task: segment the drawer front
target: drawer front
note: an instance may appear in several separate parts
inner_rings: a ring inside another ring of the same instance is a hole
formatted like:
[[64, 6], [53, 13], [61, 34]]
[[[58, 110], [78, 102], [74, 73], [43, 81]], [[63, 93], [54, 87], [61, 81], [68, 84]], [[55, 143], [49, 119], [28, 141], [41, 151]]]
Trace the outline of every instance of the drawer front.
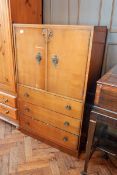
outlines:
[[0, 113], [5, 116], [12, 118], [16, 120], [17, 118], [17, 109], [13, 108], [10, 107], [0, 103]]
[[0, 103], [10, 106], [14, 108], [16, 107], [16, 97], [5, 93], [4, 92], [0, 92]]
[[21, 99], [25, 101], [33, 104], [38, 105], [47, 109], [53, 110], [53, 111], [67, 115], [78, 119], [81, 119], [83, 107], [83, 104], [80, 102], [72, 100], [67, 98], [63, 98], [63, 97], [52, 94], [41, 90], [37, 90], [30, 88], [19, 85], [18, 87], [18, 91], [19, 99]]
[[71, 134], [67, 132], [61, 130], [50, 125], [48, 125], [42, 122], [35, 120], [35, 119], [25, 115], [21, 115], [20, 118], [20, 124], [21, 128], [27, 131], [31, 132], [31, 133], [44, 138], [45, 139], [49, 140], [59, 145], [67, 148], [73, 150], [77, 150], [78, 143], [79, 139], [78, 136]]
[[72, 133], [75, 134], [79, 135], [80, 133], [80, 122], [81, 124], [80, 120], [72, 118], [62, 114], [58, 113], [55, 112], [44, 108], [33, 105], [22, 101], [19, 101], [19, 109], [21, 114], [24, 114], [31, 117], [33, 116], [38, 122], [38, 120], [52, 125], [59, 128]]

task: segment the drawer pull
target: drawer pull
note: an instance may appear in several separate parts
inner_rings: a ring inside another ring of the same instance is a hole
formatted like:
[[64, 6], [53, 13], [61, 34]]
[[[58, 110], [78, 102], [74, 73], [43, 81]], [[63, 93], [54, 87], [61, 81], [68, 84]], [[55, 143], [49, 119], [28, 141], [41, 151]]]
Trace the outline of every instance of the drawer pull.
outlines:
[[24, 110], [25, 112], [29, 112], [31, 110], [29, 108], [25, 108]]
[[69, 126], [71, 124], [69, 122], [65, 121], [64, 124], [64, 126]]
[[29, 94], [28, 93], [24, 93], [24, 97], [29, 97]]
[[68, 140], [68, 137], [64, 137], [63, 140], [65, 142], [69, 141]]
[[6, 113], [4, 114], [9, 114], [9, 110], [8, 110], [4, 112]]
[[71, 110], [73, 108], [69, 105], [68, 105], [66, 106], [65, 107], [66, 110]]
[[7, 103], [8, 101], [8, 99], [4, 99], [3, 103]]

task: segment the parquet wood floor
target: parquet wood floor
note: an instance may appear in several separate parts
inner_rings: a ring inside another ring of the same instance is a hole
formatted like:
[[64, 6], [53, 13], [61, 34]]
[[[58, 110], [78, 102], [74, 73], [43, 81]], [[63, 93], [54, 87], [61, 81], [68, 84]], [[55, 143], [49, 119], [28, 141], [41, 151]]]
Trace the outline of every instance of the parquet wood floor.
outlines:
[[[84, 154], [81, 155], [79, 161], [78, 159], [61, 152], [60, 151], [30, 137], [23, 134], [14, 127], [13, 126], [2, 121], [0, 121], [0, 175], [79, 175], [83, 168], [84, 162]], [[89, 164], [89, 175], [117, 175], [117, 171], [109, 161], [102, 159], [101, 153], [100, 152], [96, 152], [93, 156]]]

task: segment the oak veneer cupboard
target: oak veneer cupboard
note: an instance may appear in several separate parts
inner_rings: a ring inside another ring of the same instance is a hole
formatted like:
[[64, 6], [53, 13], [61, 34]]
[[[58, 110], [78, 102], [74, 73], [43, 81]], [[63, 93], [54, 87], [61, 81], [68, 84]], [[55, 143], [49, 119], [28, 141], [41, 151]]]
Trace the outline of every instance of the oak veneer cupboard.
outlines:
[[25, 132], [57, 147], [73, 155], [77, 155], [79, 149], [82, 124], [83, 118], [84, 106], [86, 102], [86, 94], [93, 91], [93, 87], [101, 71], [101, 66], [103, 61], [103, 57], [107, 31], [106, 27], [82, 26], [67, 26], [45, 25], [14, 25], [13, 36], [12, 33], [10, 9], [10, 4], [8, 0], [0, 1], [0, 75], [0, 118], [9, 122], [15, 125], [19, 124], [21, 129]]
[[81, 132], [85, 101], [87, 92], [93, 90], [92, 84], [96, 85], [96, 81], [101, 71], [101, 67], [103, 60], [104, 51], [107, 31], [106, 27], [82, 26], [54, 25], [38, 25], [14, 24], [14, 37], [15, 53], [17, 76], [17, 90], [18, 98], [17, 102], [18, 106], [18, 114], [20, 122], [20, 127], [22, 131], [32, 135], [61, 149], [74, 155], [77, 155], [79, 149]]

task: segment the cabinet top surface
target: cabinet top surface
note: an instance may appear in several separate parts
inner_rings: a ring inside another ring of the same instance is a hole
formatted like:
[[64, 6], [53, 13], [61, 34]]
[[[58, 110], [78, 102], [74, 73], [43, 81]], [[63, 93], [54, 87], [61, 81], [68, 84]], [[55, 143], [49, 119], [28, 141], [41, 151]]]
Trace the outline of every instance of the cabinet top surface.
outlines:
[[105, 26], [95, 26], [91, 25], [93, 26], [89, 25], [59, 25], [45, 24], [15, 24], [14, 22], [13, 26], [16, 27], [26, 27], [33, 28], [31, 27], [38, 28], [54, 28], [69, 29], [80, 29], [84, 30], [82, 29], [90, 30], [94, 30], [94, 29], [102, 31], [102, 32], [107, 30], [107, 27]]
[[98, 82], [100, 84], [104, 84], [105, 85], [117, 87], [117, 65], [115, 65], [112, 69], [103, 76]]

